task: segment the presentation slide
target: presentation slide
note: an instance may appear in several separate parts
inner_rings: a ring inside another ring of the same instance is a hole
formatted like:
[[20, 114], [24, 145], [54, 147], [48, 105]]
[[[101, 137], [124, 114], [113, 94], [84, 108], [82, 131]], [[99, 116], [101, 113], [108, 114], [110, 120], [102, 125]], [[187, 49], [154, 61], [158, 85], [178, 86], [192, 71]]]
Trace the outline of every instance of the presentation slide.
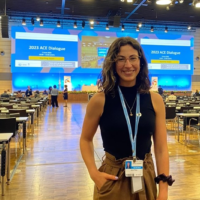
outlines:
[[181, 73], [185, 71], [185, 73], [191, 73], [192, 75], [193, 69], [193, 51], [192, 44], [191, 40], [180, 40], [158, 39], [141, 39], [140, 42], [142, 46], [146, 56], [148, 63], [148, 67], [151, 72], [156, 71], [162, 71], [174, 73], [174, 71], [179, 71], [179, 73]]
[[194, 37], [190, 35], [142, 33], [113, 32], [109, 31], [80, 30], [62, 29], [53, 29], [29, 27], [12, 27], [11, 32], [12, 38], [11, 47], [12, 51], [11, 58], [11, 69], [13, 73], [66, 73], [71, 74], [76, 73], [89, 74], [100, 74], [106, 56], [109, 48], [115, 39], [125, 36], [129, 36], [138, 40], [142, 47], [146, 56], [148, 62], [148, 66], [150, 74], [174, 74], [193, 75], [193, 61], [194, 41]]

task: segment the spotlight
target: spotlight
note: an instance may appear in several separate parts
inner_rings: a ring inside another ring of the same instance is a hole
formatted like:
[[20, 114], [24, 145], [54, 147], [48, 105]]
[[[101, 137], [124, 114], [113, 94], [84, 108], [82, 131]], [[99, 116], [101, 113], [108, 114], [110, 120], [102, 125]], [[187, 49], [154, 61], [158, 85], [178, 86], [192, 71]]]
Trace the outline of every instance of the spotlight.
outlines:
[[92, 25], [91, 24], [90, 29], [94, 29], [94, 26]]
[[85, 21], [83, 21], [82, 23], [82, 27], [84, 30], [85, 26]]
[[24, 25], [25, 27], [26, 23], [25, 19], [22, 19], [22, 25]]
[[137, 26], [136, 31], [139, 32], [140, 31], [139, 26]]
[[142, 27], [142, 23], [140, 23], [142, 22], [138, 23], [138, 27]]
[[151, 26], [151, 32], [154, 32], [154, 28], [155, 27]]
[[38, 15], [36, 18], [36, 21], [40, 21], [40, 17]]
[[57, 21], [57, 26], [58, 28], [61, 27], [60, 21]]
[[191, 26], [189, 24], [188, 29], [189, 30], [191, 30]]
[[93, 25], [94, 24], [94, 20], [90, 20], [90, 24]]
[[34, 27], [34, 18], [31, 18], [31, 22]]
[[183, 3], [185, 1], [183, 0], [179, 0], [179, 3]]
[[200, 0], [196, 0], [195, 2], [194, 0], [194, 5], [196, 8], [200, 8]]
[[106, 30], [109, 30], [109, 27], [107, 23], [106, 26]]
[[125, 26], [123, 25], [122, 24], [122, 29], [120, 30], [124, 31], [125, 30]]
[[77, 28], [77, 22], [74, 22], [74, 28]]
[[157, 0], [156, 3], [156, 4], [161, 5], [167, 5], [173, 2], [171, 1], [173, 0]]
[[43, 24], [43, 20], [40, 20], [40, 26], [41, 26], [45, 25]]
[[132, 3], [134, 1], [132, 0], [127, 0], [128, 3]]
[[165, 33], [168, 33], [168, 29], [169, 28], [165, 27]]
[[124, 2], [124, 0], [121, 0], [121, 2]]

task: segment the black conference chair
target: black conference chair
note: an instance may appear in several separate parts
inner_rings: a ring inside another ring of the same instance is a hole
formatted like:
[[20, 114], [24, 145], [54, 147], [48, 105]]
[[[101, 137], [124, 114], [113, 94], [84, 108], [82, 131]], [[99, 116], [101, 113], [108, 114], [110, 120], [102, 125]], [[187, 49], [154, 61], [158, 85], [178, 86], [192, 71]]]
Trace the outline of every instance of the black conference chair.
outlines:
[[166, 111], [166, 123], [168, 121], [172, 121], [171, 128], [173, 127], [174, 130], [174, 126], [176, 115], [176, 107], [165, 107]]
[[13, 137], [15, 137], [17, 133], [16, 126], [16, 118], [0, 118], [0, 134], [3, 133], [13, 133]]

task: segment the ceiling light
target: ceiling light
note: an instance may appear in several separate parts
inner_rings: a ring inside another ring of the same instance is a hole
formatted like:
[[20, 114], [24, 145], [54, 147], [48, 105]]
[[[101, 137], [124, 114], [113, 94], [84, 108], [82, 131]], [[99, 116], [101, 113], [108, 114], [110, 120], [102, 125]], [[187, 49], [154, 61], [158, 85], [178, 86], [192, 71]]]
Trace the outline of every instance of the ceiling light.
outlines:
[[57, 26], [58, 28], [61, 27], [60, 21], [57, 21]]
[[121, 0], [121, 2], [124, 2], [124, 0]]
[[122, 29], [120, 30], [124, 31], [125, 30], [125, 26], [123, 25], [122, 24]]
[[137, 26], [136, 31], [139, 32], [140, 31], [139, 26]]
[[109, 30], [109, 27], [107, 23], [106, 26], [106, 30]]
[[31, 18], [31, 22], [34, 27], [34, 18]]
[[179, 0], [179, 3], [183, 3], [185, 1], [183, 0]]
[[77, 22], [74, 22], [74, 28], [77, 28]]
[[156, 3], [156, 4], [161, 5], [167, 5], [172, 3], [172, 0], [157, 0]]
[[82, 28], [85, 28], [85, 21], [83, 21], [82, 24]]
[[22, 19], [22, 25], [24, 25], [25, 27], [26, 23], [25, 19]]
[[127, 0], [128, 3], [132, 3], [134, 1], [132, 0]]
[[36, 21], [40, 21], [40, 17], [38, 15], [36, 18]]
[[151, 32], [154, 32], [154, 28], [155, 27], [151, 26]]
[[94, 26], [92, 25], [91, 24], [90, 29], [94, 29]]
[[188, 29], [189, 30], [191, 30], [191, 26], [189, 24]]
[[43, 20], [40, 20], [40, 26], [41, 26], [45, 25], [43, 24]]
[[168, 6], [167, 5], [166, 10], [170, 10], [170, 7]]
[[138, 23], [138, 26], [141, 27], [142, 27], [142, 23]]
[[169, 28], [165, 27], [165, 33], [168, 33], [168, 29]]
[[94, 20], [91, 20], [90, 23], [92, 26], [94, 24]]
[[195, 2], [194, 0], [194, 5], [195, 7], [200, 8], [200, 0], [196, 0]]

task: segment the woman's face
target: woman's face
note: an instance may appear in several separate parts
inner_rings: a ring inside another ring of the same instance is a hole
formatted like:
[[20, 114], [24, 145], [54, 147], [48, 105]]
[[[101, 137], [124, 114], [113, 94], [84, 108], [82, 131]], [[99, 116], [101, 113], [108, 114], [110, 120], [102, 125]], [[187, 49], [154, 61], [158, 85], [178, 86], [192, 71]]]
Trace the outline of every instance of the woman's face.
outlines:
[[136, 83], [136, 78], [140, 70], [140, 59], [138, 53], [138, 51], [134, 49], [131, 45], [126, 45], [121, 47], [116, 59], [116, 71], [119, 76], [120, 80], [120, 85], [125, 86], [134, 86]]

